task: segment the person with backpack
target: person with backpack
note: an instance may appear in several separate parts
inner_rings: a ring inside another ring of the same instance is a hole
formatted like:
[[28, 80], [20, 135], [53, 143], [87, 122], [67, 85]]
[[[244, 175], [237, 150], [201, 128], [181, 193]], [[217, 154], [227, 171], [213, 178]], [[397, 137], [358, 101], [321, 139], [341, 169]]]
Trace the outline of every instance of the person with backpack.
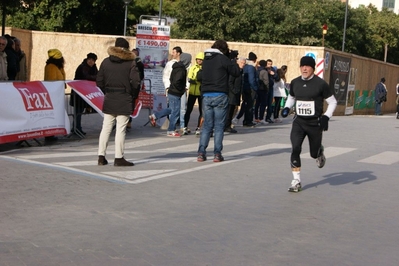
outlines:
[[230, 75], [229, 80], [229, 103], [227, 117], [224, 131], [230, 133], [237, 133], [236, 129], [232, 128], [232, 121], [236, 107], [240, 105], [242, 86], [242, 79], [243, 69], [246, 63], [246, 58], [240, 58], [236, 60], [240, 70], [240, 75], [236, 77], [237, 76], [234, 76]]
[[[139, 48], [135, 48], [131, 51], [136, 55], [135, 61], [137, 68], [138, 69], [141, 82], [141, 84], [140, 89], [142, 86], [142, 85], [144, 78], [144, 65], [139, 56]], [[129, 121], [127, 125], [127, 128], [131, 128], [132, 117], [129, 117]], [[133, 98], [134, 104], [135, 107], [138, 97], [138, 93], [134, 99]]]
[[384, 77], [382, 77], [380, 82], [376, 85], [375, 90], [374, 99], [375, 97], [375, 115], [382, 115], [381, 111], [382, 103], [385, 102], [386, 102], [387, 98], [386, 99], [387, 93], [385, 82], [386, 81]]
[[245, 108], [243, 126], [246, 127], [253, 127], [257, 124], [253, 122], [254, 114], [253, 109], [257, 91], [258, 89], [258, 75], [257, 71], [255, 67], [256, 65], [257, 57], [255, 53], [251, 52], [250, 51], [247, 62], [243, 69], [243, 99], [246, 103]]
[[265, 120], [264, 122], [264, 117], [267, 104], [269, 90], [269, 74], [266, 68], [267, 63], [266, 60], [260, 60], [259, 62], [259, 66], [257, 70], [259, 77], [259, 87], [257, 93], [257, 100], [255, 106], [255, 122], [258, 123], [266, 124]]

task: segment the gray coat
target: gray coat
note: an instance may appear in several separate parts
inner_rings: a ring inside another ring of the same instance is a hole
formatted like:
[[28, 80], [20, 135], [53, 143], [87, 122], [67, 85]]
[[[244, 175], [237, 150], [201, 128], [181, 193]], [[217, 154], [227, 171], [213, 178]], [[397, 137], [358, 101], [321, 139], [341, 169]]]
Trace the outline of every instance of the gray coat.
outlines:
[[105, 96], [102, 111], [107, 114], [116, 115], [129, 115], [133, 112], [135, 98], [137, 98], [140, 87], [140, 75], [135, 61], [136, 55], [132, 52], [124, 48], [118, 47], [109, 47], [107, 51], [109, 55], [109, 57], [103, 60], [96, 78], [96, 85], [104, 92]]

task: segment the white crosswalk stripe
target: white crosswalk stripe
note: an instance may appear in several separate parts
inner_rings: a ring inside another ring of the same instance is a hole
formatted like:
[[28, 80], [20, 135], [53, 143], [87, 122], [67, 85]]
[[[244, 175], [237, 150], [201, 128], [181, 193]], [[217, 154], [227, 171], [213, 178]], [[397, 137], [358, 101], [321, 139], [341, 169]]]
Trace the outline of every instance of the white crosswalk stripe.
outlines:
[[[247, 147], [243, 148], [243, 141], [231, 140], [224, 140], [225, 151], [223, 155], [227, 161], [220, 163], [212, 163], [212, 157], [205, 163], [196, 164], [196, 156], [198, 147], [198, 143], [193, 143], [181, 142], [180, 139], [169, 139], [166, 143], [164, 137], [136, 141], [132, 141], [126, 144], [125, 157], [128, 161], [134, 162], [136, 166], [147, 164], [157, 164], [145, 170], [136, 167], [130, 168], [117, 168], [113, 167], [113, 159], [109, 160], [109, 165], [101, 168], [97, 167], [97, 149], [93, 148], [89, 150], [77, 152], [71, 148], [67, 148], [53, 153], [47, 151], [37, 150], [41, 153], [17, 155], [13, 157], [5, 156], [9, 159], [13, 159], [49, 167], [53, 167], [84, 175], [102, 179], [108, 179], [124, 183], [138, 184], [167, 177], [171, 177], [201, 170], [217, 167], [250, 159], [260, 155], [265, 156], [279, 154], [285, 153], [288, 161], [291, 148], [290, 143], [272, 143], [251, 147]], [[389, 165], [394, 164], [399, 162], [399, 152], [386, 151], [357, 161], [363, 163]], [[356, 151], [356, 148], [344, 147], [325, 147], [325, 152], [327, 159], [347, 154]], [[309, 152], [302, 153], [300, 158], [307, 159], [311, 159]], [[113, 148], [109, 147], [109, 158], [113, 157]], [[212, 139], [208, 147], [213, 147]]]
[[360, 160], [357, 162], [374, 164], [389, 165], [399, 162], [399, 152], [386, 151], [370, 157]]
[[[353, 151], [357, 149], [353, 148], [337, 147], [325, 147], [324, 152], [325, 155], [327, 159], [330, 158], [348, 153]], [[312, 159], [309, 152], [305, 153], [304, 152], [301, 156], [302, 159]]]

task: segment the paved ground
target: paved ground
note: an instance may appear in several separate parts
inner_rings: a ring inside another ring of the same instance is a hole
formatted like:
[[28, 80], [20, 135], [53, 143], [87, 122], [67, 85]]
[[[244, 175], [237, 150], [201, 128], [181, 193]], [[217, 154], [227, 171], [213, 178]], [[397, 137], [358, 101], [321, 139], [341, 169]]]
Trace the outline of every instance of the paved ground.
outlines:
[[[307, 139], [303, 147], [302, 174], [304, 190], [296, 194], [286, 192], [292, 176], [289, 167], [289, 137], [291, 118], [284, 119], [283, 123], [249, 128], [237, 127], [239, 133], [225, 136], [224, 147], [225, 163], [199, 162], [195, 160], [198, 138], [192, 135], [178, 139], [166, 137], [162, 129], [142, 126], [146, 121], [147, 113], [145, 109], [128, 134], [126, 145], [126, 158], [135, 162], [135, 167], [127, 169], [96, 165], [97, 139], [101, 125], [101, 118], [96, 114], [83, 117], [87, 138], [80, 140], [76, 137], [60, 140], [57, 144], [40, 147], [30, 140], [32, 147], [17, 148], [14, 143], [0, 146], [0, 265], [129, 265], [140, 266], [213, 265], [217, 266], [288, 265], [399, 265], [398, 244], [399, 240], [398, 173], [399, 154], [398, 121], [393, 115], [334, 117], [330, 124], [330, 130], [324, 134], [327, 162], [323, 169], [318, 169], [313, 159], [309, 158]], [[111, 163], [113, 159], [113, 146], [111, 141], [107, 157]], [[207, 152], [212, 155], [212, 142]]]

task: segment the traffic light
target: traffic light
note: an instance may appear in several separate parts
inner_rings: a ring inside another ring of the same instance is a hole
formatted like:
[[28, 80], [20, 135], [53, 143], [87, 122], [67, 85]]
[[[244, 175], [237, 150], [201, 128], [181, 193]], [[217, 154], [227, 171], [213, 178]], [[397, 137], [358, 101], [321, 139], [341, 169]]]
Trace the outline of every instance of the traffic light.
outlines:
[[327, 34], [328, 27], [327, 24], [323, 24], [323, 28], [322, 26], [323, 31], [323, 35], [326, 34]]

